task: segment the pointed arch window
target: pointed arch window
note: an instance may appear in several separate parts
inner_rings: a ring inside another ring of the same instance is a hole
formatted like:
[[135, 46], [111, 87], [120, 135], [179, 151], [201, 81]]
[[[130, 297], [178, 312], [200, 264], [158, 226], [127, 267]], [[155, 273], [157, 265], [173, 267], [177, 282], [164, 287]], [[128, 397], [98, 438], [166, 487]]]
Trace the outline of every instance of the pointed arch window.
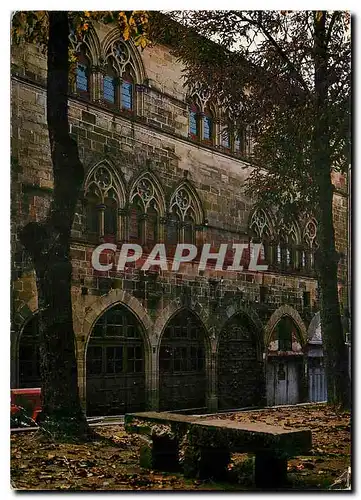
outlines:
[[108, 241], [114, 241], [120, 236], [118, 233], [118, 211], [121, 207], [121, 199], [124, 198], [123, 191], [120, 183], [106, 163], [102, 163], [92, 171], [87, 180], [85, 186], [86, 225], [87, 235], [94, 239], [104, 238]]
[[170, 206], [170, 214], [168, 218], [168, 226], [167, 230], [168, 238], [167, 240], [169, 244], [175, 244], [179, 242], [195, 243], [195, 225], [200, 222], [201, 217], [199, 204], [193, 192], [186, 184], [177, 189], [171, 199]]
[[266, 263], [270, 263], [272, 258], [271, 253], [271, 243], [273, 231], [273, 227], [271, 221], [269, 217], [263, 209], [257, 209], [253, 214], [250, 221], [249, 226], [250, 231], [252, 236], [252, 241], [254, 238], [261, 243], [260, 254], [260, 260]]
[[78, 94], [85, 98], [89, 99], [90, 95], [90, 63], [89, 59], [86, 54], [84, 47], [81, 47], [80, 52], [79, 50], [76, 71], [76, 90]]
[[131, 192], [131, 200], [133, 212], [131, 216], [130, 238], [134, 241], [136, 240], [139, 244], [144, 245], [149, 251], [157, 241], [159, 233], [160, 214], [164, 213], [162, 209], [161, 194], [151, 178], [146, 174], [137, 181]]
[[280, 225], [277, 249], [277, 257], [276, 262], [279, 267], [284, 270], [293, 270], [298, 268], [300, 258], [298, 248], [299, 241], [298, 232], [297, 228], [294, 222], [290, 221], [286, 222], [283, 219], [280, 223]]
[[[135, 58], [137, 57], [131, 51], [130, 44], [122, 41], [118, 39], [109, 44], [106, 50], [106, 73], [103, 78], [104, 95], [103, 96], [105, 102], [109, 102], [118, 109], [130, 113], [134, 113], [136, 104], [135, 95], [135, 84], [137, 80], [136, 76], [139, 72], [137, 74]], [[106, 96], [105, 90], [107, 90], [108, 100]], [[109, 62], [111, 63], [109, 67]]]
[[293, 322], [289, 317], [285, 316], [286, 317], [282, 317], [277, 326], [277, 330], [278, 350], [286, 352], [288, 351], [292, 351], [292, 342]]

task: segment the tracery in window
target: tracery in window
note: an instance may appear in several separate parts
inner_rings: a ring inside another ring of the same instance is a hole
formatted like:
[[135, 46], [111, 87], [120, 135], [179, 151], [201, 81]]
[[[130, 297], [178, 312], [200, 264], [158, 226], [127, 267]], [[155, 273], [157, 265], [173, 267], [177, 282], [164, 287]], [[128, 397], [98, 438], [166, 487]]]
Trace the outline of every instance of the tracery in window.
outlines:
[[[120, 110], [131, 112], [135, 112], [135, 84], [137, 80], [136, 75], [142, 73], [139, 67], [139, 61], [134, 61], [134, 55], [130, 48], [130, 43], [122, 42], [119, 37], [114, 39], [106, 44], [106, 52], [105, 63], [106, 73], [103, 78], [103, 95], [104, 101], [110, 103]], [[109, 63], [111, 67], [111, 71], [109, 71]]]
[[310, 219], [306, 224], [304, 230], [303, 235], [304, 251], [303, 249], [304, 256], [303, 263], [304, 261], [303, 268], [310, 271], [314, 269], [315, 265], [314, 258], [316, 250], [318, 246], [317, 239], [317, 224], [315, 219]]
[[123, 207], [124, 203], [124, 189], [120, 180], [111, 167], [107, 162], [102, 162], [91, 170], [86, 181], [85, 186], [86, 222], [86, 230], [89, 236], [105, 238], [109, 241], [114, 241], [118, 234], [118, 209]]
[[130, 237], [132, 241], [136, 241], [140, 244], [145, 245], [150, 249], [157, 242], [160, 231], [160, 218], [164, 212], [163, 195], [157, 182], [148, 172], [139, 178], [135, 183], [132, 189], [130, 198], [131, 206]]
[[[260, 254], [260, 260], [270, 264], [271, 256], [271, 242], [273, 235], [273, 225], [270, 218], [263, 209], [257, 209], [252, 215], [250, 220], [249, 227], [251, 235], [252, 242], [256, 240], [261, 243]], [[277, 247], [277, 258], [279, 249]], [[249, 256], [252, 258], [252, 255]]]
[[175, 244], [178, 242], [195, 243], [195, 225], [200, 223], [203, 218], [203, 216], [200, 202], [193, 188], [192, 188], [187, 184], [183, 184], [176, 190], [171, 199], [167, 227], [167, 242], [170, 244]]
[[286, 221], [282, 220], [279, 224], [278, 240], [277, 251], [277, 257], [276, 261], [279, 266], [284, 270], [292, 270], [297, 268], [299, 258], [298, 253], [297, 246], [299, 242], [298, 232], [296, 224], [292, 221]]

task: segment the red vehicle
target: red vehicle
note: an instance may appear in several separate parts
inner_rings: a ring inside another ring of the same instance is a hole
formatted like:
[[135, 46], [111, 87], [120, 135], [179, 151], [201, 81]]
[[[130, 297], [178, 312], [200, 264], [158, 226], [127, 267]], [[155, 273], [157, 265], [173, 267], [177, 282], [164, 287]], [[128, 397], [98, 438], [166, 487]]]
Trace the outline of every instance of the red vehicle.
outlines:
[[39, 422], [42, 409], [41, 406], [41, 388], [21, 388], [19, 389], [11, 389], [11, 423], [14, 425], [25, 425], [23, 424], [31, 425], [32, 421], [37, 423]]

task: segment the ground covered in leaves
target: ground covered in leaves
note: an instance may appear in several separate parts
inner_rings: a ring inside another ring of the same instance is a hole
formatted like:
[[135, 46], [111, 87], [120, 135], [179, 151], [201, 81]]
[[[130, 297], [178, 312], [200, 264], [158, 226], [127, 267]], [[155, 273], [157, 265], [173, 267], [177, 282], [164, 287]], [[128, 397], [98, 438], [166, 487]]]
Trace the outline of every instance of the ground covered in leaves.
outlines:
[[[253, 467], [253, 457], [241, 454], [234, 454], [229, 469], [229, 480], [224, 483], [184, 479], [180, 473], [164, 473], [140, 468], [138, 455], [140, 442], [138, 437], [126, 433], [122, 425], [94, 427], [98, 435], [89, 443], [54, 443], [41, 437], [38, 432], [15, 433], [11, 435], [11, 479], [13, 488], [24, 490], [223, 490], [254, 490], [252, 473]], [[308, 456], [299, 456], [289, 461], [289, 489], [328, 489], [347, 468], [351, 461], [350, 455], [351, 447], [350, 416], [349, 412], [340, 412], [325, 405], [308, 405], [228, 414], [220, 414], [209, 418], [226, 418], [241, 422], [263, 422], [288, 428], [298, 428], [307, 427], [312, 430], [313, 448]]]

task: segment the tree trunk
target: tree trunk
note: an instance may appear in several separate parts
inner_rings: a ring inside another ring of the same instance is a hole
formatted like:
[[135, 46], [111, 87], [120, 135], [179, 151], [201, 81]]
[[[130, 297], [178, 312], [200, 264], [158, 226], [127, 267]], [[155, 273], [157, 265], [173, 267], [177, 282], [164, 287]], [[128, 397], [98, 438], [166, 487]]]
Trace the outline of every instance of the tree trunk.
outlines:
[[332, 164], [330, 154], [327, 107], [328, 101], [328, 61], [325, 22], [327, 13], [323, 12], [321, 17], [315, 14], [315, 108], [314, 155], [314, 170], [316, 174], [318, 191], [319, 245], [316, 260], [316, 264], [321, 296], [321, 314], [322, 334], [325, 353], [328, 399], [329, 403], [349, 407], [350, 403], [350, 384], [348, 368], [348, 359], [341, 319], [337, 282], [338, 255], [335, 248], [335, 239], [333, 221], [333, 187], [331, 179]]
[[77, 146], [69, 135], [68, 108], [67, 98], [69, 65], [68, 58], [68, 12], [49, 11], [48, 68], [47, 91], [47, 118], [54, 177], [54, 190], [52, 204], [47, 219], [42, 223], [29, 223], [22, 231], [21, 240], [33, 258], [36, 275], [39, 309], [40, 365], [42, 384], [43, 414], [43, 427], [57, 436], [84, 436], [88, 434], [89, 428], [79, 398], [75, 349], [75, 338], [73, 328], [71, 294], [72, 267], [70, 257], [70, 237], [79, 191], [83, 181], [83, 168], [79, 158]]

